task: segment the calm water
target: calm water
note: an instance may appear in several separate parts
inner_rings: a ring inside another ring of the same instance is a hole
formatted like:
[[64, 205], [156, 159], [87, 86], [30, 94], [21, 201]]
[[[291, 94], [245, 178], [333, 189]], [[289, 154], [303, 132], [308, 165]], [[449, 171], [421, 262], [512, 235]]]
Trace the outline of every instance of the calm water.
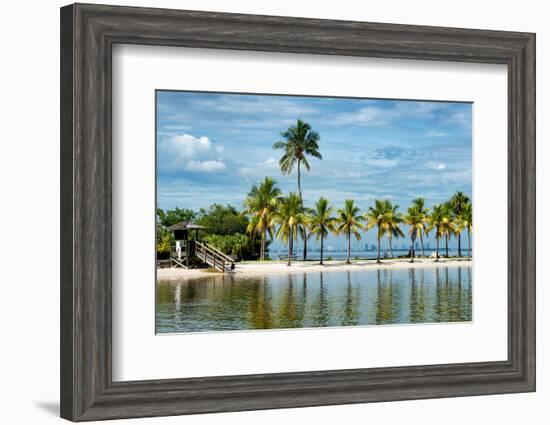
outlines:
[[472, 321], [472, 290], [470, 265], [460, 267], [420, 268], [414, 269], [322, 272], [254, 277], [223, 276], [214, 274], [178, 283], [159, 281], [157, 291], [157, 333], [235, 330], [268, 329], [367, 325]]

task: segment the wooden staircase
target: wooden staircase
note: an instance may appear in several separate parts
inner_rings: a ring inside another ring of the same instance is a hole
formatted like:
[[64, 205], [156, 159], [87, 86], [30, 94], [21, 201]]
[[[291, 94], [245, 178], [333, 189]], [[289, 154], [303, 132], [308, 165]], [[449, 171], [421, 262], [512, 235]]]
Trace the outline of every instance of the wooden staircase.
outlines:
[[230, 257], [225, 254], [221, 251], [200, 241], [195, 241], [195, 256], [212, 267], [221, 272], [230, 273], [234, 273], [234, 260]]

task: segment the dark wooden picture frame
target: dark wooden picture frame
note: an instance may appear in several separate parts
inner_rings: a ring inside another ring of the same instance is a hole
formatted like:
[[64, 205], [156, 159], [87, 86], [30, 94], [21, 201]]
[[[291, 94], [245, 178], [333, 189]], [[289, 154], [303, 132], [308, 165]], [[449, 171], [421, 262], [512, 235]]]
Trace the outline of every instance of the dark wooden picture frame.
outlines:
[[[432, 27], [171, 10], [76, 4], [61, 8], [61, 417], [76, 421], [234, 411], [522, 392], [535, 391], [535, 34], [525, 33]], [[111, 292], [112, 170], [111, 51], [116, 43], [300, 53], [506, 64], [508, 72], [508, 361], [418, 366], [124, 382], [113, 382], [111, 366]]]

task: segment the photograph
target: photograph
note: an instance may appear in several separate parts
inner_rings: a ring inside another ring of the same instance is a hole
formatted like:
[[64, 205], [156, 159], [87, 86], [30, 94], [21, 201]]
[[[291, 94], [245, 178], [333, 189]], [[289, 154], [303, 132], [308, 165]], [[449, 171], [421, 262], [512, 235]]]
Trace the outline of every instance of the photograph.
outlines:
[[472, 260], [473, 256], [472, 187], [472, 102], [465, 102], [156, 90], [156, 334], [302, 328], [466, 322], [472, 322]]
[[[539, 84], [549, 28], [539, 3], [518, 6], [473, 4], [452, 11], [431, 0], [428, 4], [349, 3], [245, 2], [169, 2], [160, 6], [156, 2], [48, 4], [44, 1], [9, 7], [5, 26], [18, 40], [6, 49], [15, 66], [6, 67], [9, 110], [14, 112], [4, 147], [17, 150], [6, 155], [7, 198], [18, 210], [6, 210], [7, 279], [4, 314], [8, 338], [6, 386], [22, 396], [10, 400], [6, 423], [88, 422], [141, 419], [144, 423], [169, 422], [253, 424], [363, 422], [365, 417], [381, 422], [438, 424], [452, 412], [451, 423], [474, 423], [489, 412], [503, 425], [536, 421], [548, 404], [540, 350], [548, 336], [538, 280], [550, 264], [542, 253], [550, 226], [540, 226], [549, 195], [540, 161], [550, 160], [550, 149], [540, 150], [540, 103], [550, 104], [550, 85]], [[38, 284], [16, 285], [31, 264]], [[41, 237], [28, 225], [40, 207]], [[47, 242], [46, 255], [30, 256], [29, 246], [42, 246]], [[20, 137], [31, 121], [40, 137]], [[32, 21], [24, 32], [16, 17]], [[36, 113], [29, 121], [29, 98]], [[40, 346], [40, 361], [31, 359]]]

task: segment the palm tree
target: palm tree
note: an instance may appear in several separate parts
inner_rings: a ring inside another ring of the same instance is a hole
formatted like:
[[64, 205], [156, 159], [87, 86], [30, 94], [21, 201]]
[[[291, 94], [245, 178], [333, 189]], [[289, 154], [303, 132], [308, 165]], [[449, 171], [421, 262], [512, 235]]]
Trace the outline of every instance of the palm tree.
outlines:
[[307, 220], [309, 216], [312, 213], [313, 209], [306, 207], [301, 207], [302, 209], [302, 213], [304, 218], [304, 222], [303, 225], [298, 227], [298, 235], [304, 242], [306, 245], [312, 235], [311, 231], [307, 224]]
[[[450, 202], [449, 200], [455, 218], [460, 217], [464, 209], [470, 202], [469, 197], [461, 191], [457, 190], [455, 194], [451, 197]], [[458, 256], [461, 257], [461, 236], [458, 232]]]
[[376, 199], [374, 208], [371, 206], [365, 215], [367, 222], [367, 229], [370, 229], [376, 226], [377, 228], [377, 242], [378, 246], [377, 263], [380, 263], [380, 242], [382, 238], [386, 231], [386, 227], [387, 215], [389, 211], [389, 201]]
[[302, 212], [299, 196], [294, 193], [290, 193], [287, 197], [283, 197], [279, 199], [277, 211], [275, 212], [271, 221], [272, 225], [278, 224], [279, 228], [276, 234], [277, 237], [287, 243], [288, 249], [288, 259], [287, 266], [291, 266], [291, 258], [293, 250], [293, 242], [297, 235], [297, 228], [304, 223], [304, 218]]
[[443, 227], [445, 216], [444, 206], [441, 204], [437, 204], [433, 206], [431, 213], [428, 217], [428, 222], [429, 224], [426, 230], [427, 234], [428, 233], [435, 228], [436, 248], [436, 262], [440, 261], [439, 260], [439, 241], [442, 236], [444, 236]]
[[425, 229], [424, 217], [414, 205], [409, 207], [407, 213], [404, 217], [404, 223], [409, 226], [409, 234], [411, 238], [411, 258], [410, 262], [413, 263], [415, 254], [415, 245], [417, 237], [421, 236]]
[[323, 259], [324, 239], [328, 234], [329, 231], [334, 231], [335, 227], [335, 217], [332, 216], [333, 208], [329, 207], [328, 200], [322, 197], [315, 203], [315, 207], [311, 212], [308, 218], [308, 222], [311, 232], [316, 235], [316, 239], [320, 241], [320, 264], [323, 265]]
[[448, 247], [451, 235], [456, 235], [456, 230], [454, 226], [452, 213], [452, 207], [449, 201], [443, 204], [444, 218], [442, 225], [442, 230], [445, 237], [445, 256], [449, 259], [449, 252]]
[[419, 234], [422, 252], [422, 256], [425, 256], [423, 236], [425, 232], [426, 228], [426, 222], [429, 209], [425, 207], [425, 202], [424, 198], [415, 198], [412, 202], [412, 206], [416, 211], [416, 212], [422, 221], [423, 224], [422, 229]]
[[338, 224], [336, 230], [336, 232], [345, 234], [347, 241], [347, 258], [346, 263], [350, 264], [351, 242], [351, 235], [353, 234], [357, 240], [361, 240], [361, 235], [359, 231], [362, 227], [361, 222], [365, 219], [360, 214], [360, 209], [355, 204], [353, 200], [349, 199], [345, 201], [344, 208], [337, 211], [338, 216], [337, 219]]
[[462, 230], [467, 229], [468, 239], [468, 259], [472, 258], [471, 257], [471, 243], [472, 221], [472, 205], [469, 201], [463, 208], [460, 214], [456, 220], [456, 224], [457, 232], [461, 232]]
[[[279, 162], [280, 169], [285, 174], [290, 174], [296, 165], [297, 171], [298, 192], [302, 211], [303, 209], [303, 202], [301, 186], [301, 165], [303, 164], [304, 168], [309, 172], [310, 166], [307, 157], [308, 155], [319, 159], [322, 159], [318, 143], [320, 137], [318, 133], [311, 130], [311, 126], [306, 122], [298, 119], [296, 125], [289, 127], [285, 132], [280, 133], [287, 141], [278, 141], [273, 146], [274, 149], [283, 149], [284, 153]], [[304, 240], [304, 252], [303, 256], [304, 262], [307, 258], [307, 237]]]
[[387, 210], [385, 226], [389, 244], [391, 258], [395, 257], [393, 254], [392, 241], [393, 237], [404, 237], [404, 234], [399, 225], [403, 222], [401, 215], [398, 210], [399, 210], [399, 205], [392, 205], [390, 201], [386, 201], [387, 203]]
[[273, 226], [270, 224], [277, 207], [277, 201], [281, 194], [281, 190], [276, 185], [276, 181], [270, 177], [266, 177], [259, 186], [254, 185], [251, 189], [245, 201], [245, 213], [251, 215], [251, 219], [247, 227], [247, 232], [252, 235], [256, 234], [260, 234], [261, 241], [260, 250], [260, 259], [265, 261], [265, 255], [266, 233], [269, 232], [271, 238], [272, 236]]

